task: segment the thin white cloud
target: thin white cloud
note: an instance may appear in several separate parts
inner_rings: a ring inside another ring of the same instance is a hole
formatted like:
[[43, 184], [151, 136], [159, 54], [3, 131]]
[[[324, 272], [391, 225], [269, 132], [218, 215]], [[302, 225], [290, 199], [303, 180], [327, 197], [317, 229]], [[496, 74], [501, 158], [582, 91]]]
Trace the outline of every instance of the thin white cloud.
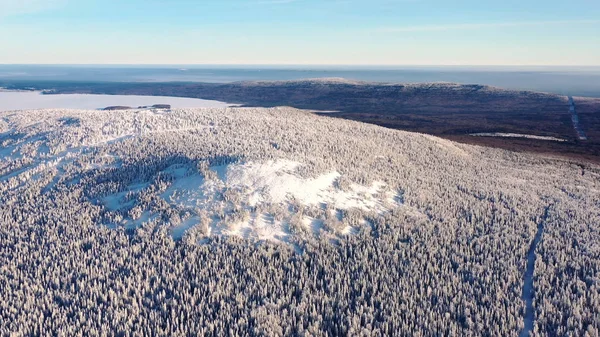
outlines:
[[[256, 0], [254, 1], [246, 2], [245, 5], [281, 5], [302, 2], [302, 0]], [[326, 5], [330, 5], [334, 6], [339, 5], [344, 5], [358, 3], [364, 0], [319, 0], [321, 1], [312, 4], [309, 6]], [[422, 0], [371, 0], [372, 5], [384, 5], [404, 3], [417, 2]]]
[[259, 0], [261, 1], [256, 1], [255, 4], [260, 5], [274, 5], [287, 4], [297, 2], [297, 0]]
[[5, 17], [16, 15], [25, 14], [29, 14], [43, 11], [62, 6], [68, 1], [66, 0], [0, 0], [0, 18]]
[[435, 25], [419, 25], [395, 27], [383, 27], [378, 29], [379, 32], [386, 32], [390, 33], [399, 32], [432, 32], [441, 31], [464, 30], [473, 30], [489, 28], [499, 28], [543, 26], [548, 25], [559, 25], [582, 24], [596, 24], [600, 23], [600, 20], [555, 20], [553, 21], [533, 21], [511, 22], [472, 23], [451, 24]]

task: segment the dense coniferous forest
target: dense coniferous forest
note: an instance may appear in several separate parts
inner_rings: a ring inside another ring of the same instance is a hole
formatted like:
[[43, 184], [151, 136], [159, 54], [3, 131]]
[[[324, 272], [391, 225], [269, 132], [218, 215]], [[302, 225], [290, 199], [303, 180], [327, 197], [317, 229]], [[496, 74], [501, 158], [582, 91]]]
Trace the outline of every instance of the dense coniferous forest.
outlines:
[[522, 295], [528, 255], [538, 228], [543, 228], [540, 243], [535, 248], [533, 336], [597, 336], [600, 329], [600, 244], [600, 168], [592, 165], [584, 169], [564, 161], [457, 143], [426, 135], [393, 130], [357, 122], [321, 117], [291, 108], [229, 108], [223, 109], [97, 111], [47, 110], [0, 113], [0, 335], [33, 336], [385, 336], [518, 336], [524, 328], [525, 302]]

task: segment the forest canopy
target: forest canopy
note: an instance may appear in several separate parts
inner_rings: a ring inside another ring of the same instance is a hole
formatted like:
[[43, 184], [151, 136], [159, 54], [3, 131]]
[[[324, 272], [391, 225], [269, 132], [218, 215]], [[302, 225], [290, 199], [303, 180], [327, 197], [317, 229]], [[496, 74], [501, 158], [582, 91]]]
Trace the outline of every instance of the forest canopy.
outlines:
[[370, 336], [393, 335], [428, 336], [517, 336], [523, 330], [526, 307], [522, 296], [529, 252], [539, 227], [543, 230], [535, 252], [533, 335], [597, 336], [600, 329], [600, 229], [600, 167], [580, 167], [568, 162], [495, 149], [460, 144], [428, 135], [392, 130], [361, 123], [318, 116], [291, 108], [225, 108], [217, 109], [95, 111], [45, 110], [0, 113], [0, 298], [0, 335], [230, 336]]

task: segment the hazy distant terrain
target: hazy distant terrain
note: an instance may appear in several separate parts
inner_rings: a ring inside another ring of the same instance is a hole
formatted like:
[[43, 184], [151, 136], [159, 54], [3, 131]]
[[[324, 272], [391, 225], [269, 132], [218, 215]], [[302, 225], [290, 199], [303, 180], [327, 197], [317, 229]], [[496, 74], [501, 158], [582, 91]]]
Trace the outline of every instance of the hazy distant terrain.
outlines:
[[106, 65], [102, 66], [86, 65], [0, 65], [0, 81], [49, 81], [72, 82], [180, 82], [227, 83], [246, 81], [279, 81], [300, 80], [312, 78], [344, 78], [363, 81], [394, 83], [418, 83], [447, 82], [465, 84], [480, 84], [500, 87], [511, 90], [529, 90], [577, 96], [600, 97], [600, 67], [536, 66], [400, 66], [273, 66], [240, 66], [158, 65], [154, 66], [146, 65]]
[[[574, 97], [581, 128], [589, 137], [584, 143], [579, 140], [573, 126], [567, 96], [526, 91], [505, 90], [481, 85], [466, 85], [437, 83], [423, 84], [393, 84], [362, 82], [339, 79], [317, 79], [296, 81], [261, 81], [219, 84], [209, 83], [148, 83], [16, 82], [3, 85], [12, 88], [33, 88], [53, 90], [57, 93], [116, 94], [123, 95], [149, 95], [193, 97], [259, 107], [290, 106], [298, 108], [325, 111], [327, 116], [361, 121], [396, 129], [426, 133], [466, 143], [497, 147], [513, 150], [534, 152], [586, 162], [600, 162], [600, 99]], [[516, 134], [565, 140], [559, 142], [530, 138], [486, 137], [473, 137], [478, 133], [493, 133]]]
[[[436, 336], [516, 336], [531, 329], [533, 336], [598, 335], [600, 254], [600, 167], [590, 163], [583, 172], [578, 165], [533, 155], [461, 144], [433, 136], [388, 129], [363, 123], [326, 117], [291, 108], [214, 108], [194, 109], [106, 111], [36, 110], [0, 113], [0, 311], [0, 335], [95, 335], [102, 331], [146, 335], [370, 336], [387, 335]], [[530, 100], [515, 94], [517, 103]], [[454, 87], [462, 97], [466, 88]]]

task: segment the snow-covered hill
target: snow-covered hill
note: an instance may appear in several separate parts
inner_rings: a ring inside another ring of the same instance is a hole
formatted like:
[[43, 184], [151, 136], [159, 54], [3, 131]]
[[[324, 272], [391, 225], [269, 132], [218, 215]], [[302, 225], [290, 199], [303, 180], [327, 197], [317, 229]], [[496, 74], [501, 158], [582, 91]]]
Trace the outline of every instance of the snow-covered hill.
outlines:
[[[358, 317], [372, 328], [406, 317], [409, 322], [419, 322], [416, 317], [428, 317], [427, 326], [438, 332], [449, 327], [464, 333], [501, 335], [522, 328], [522, 303], [520, 298], [528, 252], [539, 225], [543, 226], [539, 266], [535, 287], [562, 300], [561, 290], [551, 286], [557, 277], [563, 285], [578, 284], [580, 274], [590, 280], [599, 277], [592, 266], [570, 274], [566, 266], [541, 261], [577, 261], [597, 266], [590, 256], [600, 251], [597, 244], [600, 207], [600, 170], [588, 166], [583, 173], [578, 165], [529, 155], [460, 144], [427, 135], [397, 131], [360, 123], [322, 117], [291, 108], [209, 108], [166, 111], [125, 111], [40, 110], [0, 113], [0, 244], [0, 269], [12, 273], [1, 285], [23, 279], [22, 268], [12, 264], [16, 256], [33, 260], [19, 266], [51, 263], [43, 255], [50, 254], [70, 267], [55, 266], [66, 285], [73, 270], [87, 270], [93, 260], [105, 266], [130, 264], [122, 276], [135, 289], [135, 277], [147, 278], [131, 271], [157, 267], [162, 270], [163, 285], [182, 298], [192, 298], [190, 280], [204, 274], [181, 277], [182, 270], [198, 270], [192, 257], [210, 253], [214, 261], [228, 261], [239, 272], [253, 270], [252, 278], [262, 278], [265, 266], [256, 262], [282, 258], [282, 267], [266, 274], [269, 284], [280, 282], [284, 293], [269, 292], [282, 298], [306, 287], [306, 302], [321, 303], [318, 279], [305, 276], [295, 279], [278, 272], [287, 268], [326, 278], [336, 290], [329, 299], [350, 311], [349, 297], [383, 316], [379, 321]], [[361, 277], [380, 287], [378, 292], [351, 290], [363, 283], [342, 284], [352, 269], [353, 277]], [[36, 326], [37, 309], [12, 309], [9, 299], [0, 305], [0, 314], [28, 311], [29, 326]], [[592, 283], [568, 301], [590, 301], [597, 292]], [[101, 283], [137, 303], [140, 292]], [[270, 296], [244, 281], [244, 291], [253, 293], [252, 301]], [[540, 331], [561, 324], [548, 314], [538, 323]], [[209, 277], [228, 268], [206, 263]], [[408, 334], [424, 329], [420, 322], [401, 328]], [[39, 282], [33, 266], [27, 282]], [[170, 280], [184, 282], [185, 287], [175, 287]], [[309, 311], [299, 308], [289, 310], [302, 315]], [[72, 291], [57, 285], [64, 296]], [[248, 252], [231, 256], [227, 251]], [[478, 324], [464, 324], [467, 317]], [[248, 275], [230, 281], [242, 282]], [[210, 284], [207, 279], [193, 284]], [[299, 281], [292, 290], [285, 287]], [[6, 299], [16, 295], [0, 293]], [[537, 310], [557, 310], [539, 306]], [[385, 310], [378, 303], [389, 303]]]
[[[302, 111], [285, 108], [269, 109], [204, 109], [167, 112], [145, 111], [106, 112], [96, 111], [43, 110], [5, 114], [2, 119], [0, 179], [2, 190], [1, 199], [9, 202], [24, 189], [37, 188], [41, 194], [61, 193], [66, 189], [81, 190], [85, 202], [98, 208], [101, 215], [97, 223], [113, 227], [135, 228], [149, 223], [167, 227], [174, 238], [180, 238], [190, 229], [197, 235], [238, 235], [249, 238], [289, 241], [290, 236], [303, 232], [319, 235], [323, 233], [336, 237], [370, 228], [368, 222], [392, 211], [403, 212], [422, 218], [445, 218], [452, 215], [442, 208], [464, 203], [460, 185], [473, 184], [465, 194], [478, 197], [477, 207], [497, 207], [494, 195], [505, 192], [530, 201], [534, 215], [540, 199], [535, 187], [545, 188], [553, 176], [527, 166], [536, 166], [535, 162], [514, 163], [514, 154], [461, 145], [434, 137], [387, 130], [371, 126], [316, 117]], [[511, 205], [506, 212], [515, 210]]]
[[[8, 202], [24, 188], [37, 187], [41, 194], [51, 195], [65, 189], [80, 189], [86, 197], [85, 201], [101, 209], [102, 218], [97, 223], [113, 227], [134, 228], [150, 223], [168, 227], [173, 237], [179, 239], [190, 228], [203, 235], [238, 235], [248, 238], [287, 241], [296, 232], [310, 232], [318, 236], [323, 231], [340, 234], [357, 232], [367, 222], [358, 218], [352, 223], [342, 223], [342, 213], [352, 210], [377, 214], [388, 212], [398, 207], [398, 191], [378, 179], [353, 171], [355, 181], [360, 174], [360, 183], [350, 180], [347, 166], [352, 163], [319, 156], [333, 156], [322, 148], [307, 151], [316, 144], [302, 144], [301, 136], [318, 130], [295, 130], [297, 139], [286, 143], [290, 135], [276, 119], [277, 115], [288, 116], [292, 114], [311, 119], [306, 113], [289, 109], [255, 110], [245, 109], [227, 110], [180, 110], [170, 113], [151, 111], [108, 112], [90, 111], [32, 111], [7, 115], [3, 119], [0, 179], [4, 190], [1, 198]], [[278, 130], [273, 134], [251, 132], [259, 125], [250, 119], [268, 118]], [[300, 209], [316, 216], [293, 216]], [[328, 145], [328, 140], [323, 138], [320, 145]]]

